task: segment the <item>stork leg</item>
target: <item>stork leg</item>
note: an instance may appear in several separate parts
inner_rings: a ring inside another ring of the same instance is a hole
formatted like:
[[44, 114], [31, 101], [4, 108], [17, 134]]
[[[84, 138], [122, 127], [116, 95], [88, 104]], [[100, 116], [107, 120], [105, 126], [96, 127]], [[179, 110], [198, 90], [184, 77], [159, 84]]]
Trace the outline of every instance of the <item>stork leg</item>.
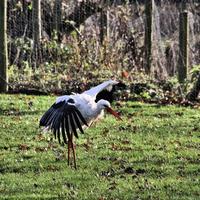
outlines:
[[69, 149], [72, 149], [73, 158], [74, 164], [74, 168], [77, 169], [76, 164], [76, 156], [75, 147], [73, 141], [73, 137], [72, 135], [70, 139], [69, 137], [68, 144], [68, 167], [70, 164], [70, 158], [71, 150]]
[[77, 169], [76, 164], [76, 156], [74, 144], [72, 141], [72, 150], [74, 162], [74, 166], [76, 170]]
[[68, 167], [70, 164], [70, 147], [71, 145], [68, 139], [68, 145], [67, 143], [68, 147]]

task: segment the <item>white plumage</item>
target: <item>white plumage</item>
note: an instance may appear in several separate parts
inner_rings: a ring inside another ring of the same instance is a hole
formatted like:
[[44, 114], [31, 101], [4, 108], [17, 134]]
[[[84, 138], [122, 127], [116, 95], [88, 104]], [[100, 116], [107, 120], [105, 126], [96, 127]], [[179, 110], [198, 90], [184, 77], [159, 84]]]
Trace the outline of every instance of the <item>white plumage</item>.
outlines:
[[118, 82], [114, 80], [109, 80], [80, 94], [65, 95], [57, 98], [56, 101], [47, 111], [42, 117], [40, 121], [40, 126], [43, 126], [53, 131], [55, 138], [58, 138], [59, 142], [61, 142], [61, 134], [64, 143], [68, 144], [68, 163], [69, 165], [70, 153], [70, 148], [72, 148], [74, 159], [74, 164], [76, 169], [75, 155], [75, 151], [73, 141], [73, 135], [78, 138], [77, 128], [82, 134], [84, 126], [88, 126], [100, 116], [102, 115], [105, 109], [119, 119], [120, 119], [119, 115], [111, 109], [110, 103], [106, 100], [102, 99], [96, 102], [96, 98], [99, 93], [104, 90], [111, 90], [114, 85], [118, 84]]

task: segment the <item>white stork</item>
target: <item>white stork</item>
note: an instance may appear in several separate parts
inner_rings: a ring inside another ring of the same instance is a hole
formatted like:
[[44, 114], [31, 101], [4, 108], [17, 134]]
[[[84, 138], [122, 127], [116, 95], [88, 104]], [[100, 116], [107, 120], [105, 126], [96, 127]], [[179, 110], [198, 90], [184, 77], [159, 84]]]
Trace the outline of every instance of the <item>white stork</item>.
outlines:
[[117, 118], [121, 120], [120, 115], [112, 109], [110, 104], [108, 100], [100, 99], [100, 100], [96, 98], [98, 94], [105, 90], [111, 91], [113, 86], [118, 84], [118, 82], [114, 80], [109, 80], [104, 82], [99, 85], [88, 90], [80, 94], [65, 95], [57, 98], [55, 103], [45, 112], [40, 121], [40, 126], [43, 126], [52, 131], [55, 137], [58, 138], [59, 143], [61, 143], [61, 137], [64, 143], [68, 145], [68, 166], [70, 162], [70, 147], [72, 150], [74, 161], [74, 166], [76, 170], [76, 163], [75, 150], [73, 142], [73, 135], [78, 138], [77, 130], [79, 129], [81, 133], [84, 133], [83, 130], [86, 126], [90, 126], [97, 118], [103, 114], [104, 110], [106, 110]]

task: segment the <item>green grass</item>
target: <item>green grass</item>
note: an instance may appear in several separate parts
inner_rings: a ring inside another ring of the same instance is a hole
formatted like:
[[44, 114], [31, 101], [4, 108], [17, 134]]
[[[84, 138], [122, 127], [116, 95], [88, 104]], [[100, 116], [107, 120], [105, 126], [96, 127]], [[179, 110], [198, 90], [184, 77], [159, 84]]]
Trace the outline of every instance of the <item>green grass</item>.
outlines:
[[199, 199], [200, 193], [200, 120], [200, 111], [197, 109], [193, 109], [181, 107], [167, 106], [160, 107], [156, 105], [129, 102], [123, 103], [120, 109], [123, 121], [117, 121], [112, 117], [107, 115], [104, 120], [94, 125], [85, 131], [85, 135], [81, 135], [76, 142], [78, 170], [67, 166], [67, 161], [65, 157], [66, 151], [66, 147], [60, 146], [57, 141], [53, 140], [51, 134], [45, 133], [44, 135], [38, 127], [38, 123], [41, 116], [44, 112], [54, 101], [56, 97], [44, 96], [38, 97], [34, 96], [16, 95], [0, 95], [0, 199], [81, 199], [110, 200], [118, 199], [122, 200], [131, 199]]

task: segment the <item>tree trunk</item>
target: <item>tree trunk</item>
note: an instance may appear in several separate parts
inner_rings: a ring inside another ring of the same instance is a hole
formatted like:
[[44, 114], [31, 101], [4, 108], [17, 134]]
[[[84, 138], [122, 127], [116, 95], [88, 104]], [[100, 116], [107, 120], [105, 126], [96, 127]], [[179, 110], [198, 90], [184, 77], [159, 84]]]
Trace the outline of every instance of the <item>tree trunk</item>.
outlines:
[[62, 0], [56, 0], [54, 3], [54, 20], [53, 18], [54, 22], [54, 30], [56, 31], [56, 35], [59, 42], [61, 42], [62, 38], [62, 36], [61, 32], [63, 31], [61, 29], [62, 25], [61, 27], [62, 19]]
[[178, 77], [179, 83], [183, 83], [187, 77], [188, 61], [188, 47], [189, 39], [188, 41], [189, 35], [188, 37], [189, 33], [188, 16], [188, 12], [186, 11], [180, 13], [180, 20], [179, 37], [179, 53], [178, 70]]
[[107, 19], [105, 13], [105, 12], [103, 9], [100, 13], [100, 41], [102, 45], [104, 40], [105, 35], [105, 31], [106, 27], [105, 29], [107, 22], [106, 21]]
[[35, 60], [35, 66], [36, 64], [36, 67], [39, 62], [41, 58], [40, 54], [40, 50], [41, 34], [41, 0], [33, 0], [33, 56]]
[[[143, 4], [146, 2], [152, 1], [153, 0], [139, 0], [141, 1], [135, 0], [128, 0], [130, 1], [124, 0], [117, 1], [115, 0], [111, 0], [107, 1], [103, 0], [94, 1], [90, 0], [85, 1], [81, 0], [79, 4], [77, 4], [72, 12], [66, 19], [68, 19], [64, 21], [63, 19], [62, 24], [62, 25], [64, 33], [68, 35], [73, 31], [79, 28], [81, 24], [85, 22], [86, 19], [97, 13], [102, 11], [102, 8], [103, 10], [105, 6], [112, 6], [123, 5], [127, 4], [128, 1], [130, 5], [131, 4], [138, 3]], [[182, 2], [184, 0], [175, 0], [177, 1], [168, 0], [170, 3], [175, 4]], [[163, 1], [159, 0], [154, 0], [155, 4], [159, 4]], [[73, 24], [69, 23], [70, 21], [74, 21], [75, 23]]]
[[7, 45], [7, 0], [0, 0], [0, 92], [6, 92], [8, 89], [8, 79], [7, 72], [8, 62]]
[[154, 0], [146, 0], [145, 7], [146, 18], [145, 29], [145, 69], [146, 73], [150, 74], [151, 70], [152, 60], [152, 49], [153, 31], [153, 20], [154, 4]]

